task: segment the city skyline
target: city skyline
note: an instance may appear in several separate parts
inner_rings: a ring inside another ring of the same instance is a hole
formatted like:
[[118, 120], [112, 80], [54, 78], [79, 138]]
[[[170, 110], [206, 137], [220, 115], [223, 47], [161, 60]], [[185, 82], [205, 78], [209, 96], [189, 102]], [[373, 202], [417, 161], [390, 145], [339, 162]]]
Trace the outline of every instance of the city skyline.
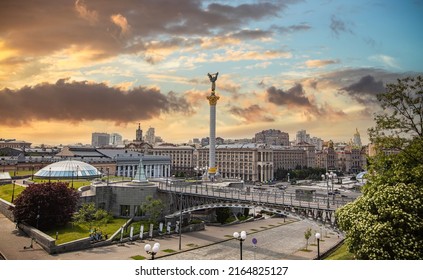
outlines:
[[423, 42], [418, 29], [422, 24], [423, 1], [314, 1], [310, 3], [303, 1], [130, 1], [46, 1], [4, 1], [0, 14], [0, 138], [14, 138], [38, 144], [52, 144], [89, 143], [93, 132], [120, 133], [124, 139], [134, 140], [136, 127], [139, 122], [144, 132], [151, 126], [167, 142], [182, 143], [194, 138], [208, 137], [209, 119], [207, 95], [211, 94], [207, 73], [220, 72], [215, 91], [221, 98], [217, 106], [216, 135], [225, 139], [252, 138], [256, 133], [269, 128], [288, 132], [292, 141], [297, 131], [304, 129], [311, 135], [327, 140], [348, 142], [358, 127], [364, 145], [368, 143], [367, 129], [374, 125], [373, 114], [381, 110], [377, 103], [376, 94], [384, 91], [386, 83], [393, 83], [398, 78], [423, 73], [423, 55], [419, 49]]

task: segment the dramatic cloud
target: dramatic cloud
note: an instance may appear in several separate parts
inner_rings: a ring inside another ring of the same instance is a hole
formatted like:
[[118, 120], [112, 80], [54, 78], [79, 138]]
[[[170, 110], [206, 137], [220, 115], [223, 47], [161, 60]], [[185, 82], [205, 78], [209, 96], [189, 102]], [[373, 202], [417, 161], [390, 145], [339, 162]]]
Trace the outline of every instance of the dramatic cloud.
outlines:
[[166, 113], [181, 113], [189, 115], [193, 113], [192, 107], [186, 99], [173, 92], [165, 94], [154, 88], [139, 87], [127, 91], [117, 88], [109, 87], [104, 84], [92, 83], [85, 81], [79, 82], [62, 79], [53, 84], [45, 83], [30, 87], [26, 87], [16, 90], [4, 89], [0, 91], [0, 118], [3, 124], [11, 126], [18, 126], [26, 124], [32, 121], [46, 121], [55, 120], [75, 122], [100, 120], [113, 122], [117, 124], [152, 119]]
[[326, 65], [335, 64], [339, 63], [339, 61], [337, 60], [307, 60], [305, 63], [308, 68], [318, 68], [326, 66]]
[[352, 84], [341, 89], [341, 93], [345, 93], [352, 97], [353, 99], [362, 104], [366, 104], [370, 102], [375, 103], [377, 102], [376, 95], [385, 91], [385, 87], [382, 81], [377, 81], [372, 75], [363, 76], [359, 81]]
[[311, 106], [310, 100], [305, 96], [305, 93], [301, 84], [297, 84], [286, 91], [280, 90], [282, 89], [277, 89], [273, 86], [267, 89], [267, 95], [268, 101], [277, 105], [298, 106], [306, 107]]
[[239, 38], [254, 38], [267, 36], [268, 32], [242, 30], [246, 23], [257, 20], [277, 16], [279, 12], [286, 8], [286, 4], [278, 4], [273, 1], [244, 4], [225, 5], [217, 3], [213, 3], [205, 6], [203, 2], [195, 0], [175, 1], [164, 1], [148, 0], [138, 1], [128, 0], [114, 1], [92, 0], [88, 1], [78, 0], [72, 2], [67, 0], [46, 1], [24, 1], [4, 0], [0, 12], [0, 33], [8, 48], [19, 51], [28, 55], [47, 55], [73, 46], [86, 47], [101, 50], [105, 56], [114, 56], [120, 53], [129, 53], [144, 50], [147, 43], [172, 37], [209, 36], [231, 32]]
[[229, 111], [232, 114], [239, 117], [243, 118], [247, 123], [260, 122], [274, 122], [275, 120], [271, 117], [267, 116], [267, 110], [262, 108], [258, 105], [255, 104], [250, 106], [246, 108], [241, 108], [237, 106], [232, 106]]
[[332, 108], [329, 104], [325, 103], [319, 106], [315, 101], [314, 97], [308, 97], [305, 92], [301, 84], [296, 84], [291, 88], [286, 91], [276, 88], [272, 86], [267, 89], [267, 97], [268, 101], [276, 105], [281, 106], [285, 106], [294, 112], [297, 110], [302, 111], [303, 115], [308, 119], [315, 117], [322, 117], [329, 118], [335, 116], [343, 116], [346, 114], [339, 110]]
[[331, 21], [330, 28], [337, 38], [338, 36], [339, 38], [340, 33], [347, 33], [354, 34], [350, 26], [353, 24], [349, 23], [348, 23], [340, 19], [333, 15], [331, 18]]

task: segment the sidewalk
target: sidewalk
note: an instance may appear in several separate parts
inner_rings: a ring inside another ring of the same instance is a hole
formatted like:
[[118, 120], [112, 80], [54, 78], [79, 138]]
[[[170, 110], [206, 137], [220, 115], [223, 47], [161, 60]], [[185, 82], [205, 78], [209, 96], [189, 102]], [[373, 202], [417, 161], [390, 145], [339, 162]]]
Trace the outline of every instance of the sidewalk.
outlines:
[[[144, 249], [145, 244], [160, 243], [160, 250], [156, 256], [157, 259], [226, 259], [237, 258], [239, 251], [239, 242], [232, 238], [232, 232], [246, 230], [248, 235], [245, 244], [245, 259], [283, 259], [314, 259], [317, 255], [317, 246], [308, 245], [309, 251], [300, 251], [305, 248], [304, 230], [310, 226], [314, 230], [320, 230], [317, 226], [306, 220], [298, 221], [288, 218], [284, 224], [284, 218], [273, 218], [229, 226], [208, 226], [202, 231], [182, 234], [181, 243], [182, 253], [179, 249], [179, 235], [174, 235], [148, 240], [129, 242], [125, 243], [120, 246], [116, 244], [85, 250], [53, 255], [47, 253], [35, 242], [32, 249], [23, 249], [25, 245], [29, 246], [31, 242], [29, 238], [15, 228], [15, 224], [0, 214], [0, 251], [7, 259], [18, 260], [129, 260], [136, 256], [148, 259], [152, 257], [146, 253]], [[328, 230], [320, 244], [321, 254], [335, 245], [340, 241], [334, 232]], [[252, 237], [258, 238], [258, 248], [252, 249]], [[309, 244], [314, 243], [314, 236], [309, 239]]]

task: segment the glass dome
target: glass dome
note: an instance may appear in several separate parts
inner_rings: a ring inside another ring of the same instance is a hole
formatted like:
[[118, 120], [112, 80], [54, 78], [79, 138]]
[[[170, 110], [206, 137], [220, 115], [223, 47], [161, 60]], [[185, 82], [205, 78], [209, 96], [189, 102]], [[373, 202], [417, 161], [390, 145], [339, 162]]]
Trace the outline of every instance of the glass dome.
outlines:
[[101, 172], [99, 171], [93, 166], [84, 162], [79, 161], [75, 160], [63, 160], [65, 161], [60, 161], [49, 165], [44, 167], [34, 174], [35, 177], [42, 178], [57, 178], [68, 179], [75, 178], [73, 179], [82, 178], [95, 178], [101, 176]]

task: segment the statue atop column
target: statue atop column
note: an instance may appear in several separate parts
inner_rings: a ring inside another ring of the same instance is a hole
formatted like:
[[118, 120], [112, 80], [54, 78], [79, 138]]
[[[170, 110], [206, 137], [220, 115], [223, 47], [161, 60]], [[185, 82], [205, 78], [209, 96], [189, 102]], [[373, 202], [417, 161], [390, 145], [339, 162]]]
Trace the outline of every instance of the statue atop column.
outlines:
[[208, 78], [209, 76], [210, 82], [212, 83], [211, 90], [213, 95], [215, 91], [215, 83], [217, 79], [219, 73], [218, 72], [214, 74], [212, 74], [208, 73]]
[[215, 93], [216, 81], [219, 73], [218, 72], [213, 74], [208, 73], [208, 77], [209, 77], [211, 84], [212, 82], [211, 89], [211, 95], [206, 97], [209, 101], [209, 104], [212, 105], [216, 105], [217, 102], [220, 97], [215, 95]]

